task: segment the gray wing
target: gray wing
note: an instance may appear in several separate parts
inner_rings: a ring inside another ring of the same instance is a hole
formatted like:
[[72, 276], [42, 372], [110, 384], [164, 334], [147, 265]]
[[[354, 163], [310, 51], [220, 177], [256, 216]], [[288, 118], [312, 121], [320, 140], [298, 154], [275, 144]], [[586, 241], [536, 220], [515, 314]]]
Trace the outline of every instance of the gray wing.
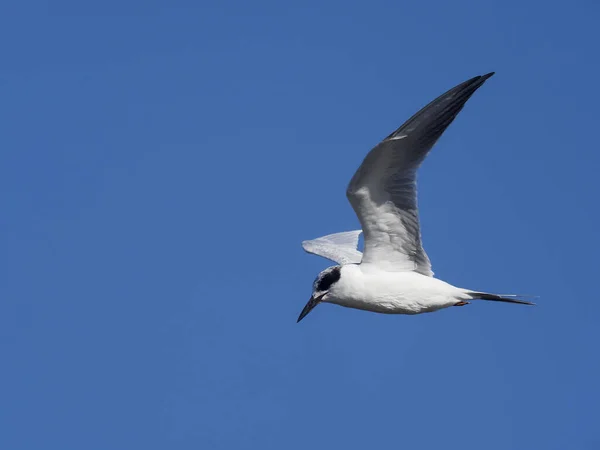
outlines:
[[357, 230], [353, 231], [332, 234], [312, 240], [307, 240], [302, 242], [302, 246], [306, 252], [320, 256], [333, 261], [339, 264], [357, 264], [361, 262], [362, 257], [362, 253], [357, 250], [359, 237], [363, 230]]
[[415, 271], [427, 276], [432, 276], [431, 263], [422, 246], [417, 204], [416, 174], [420, 165], [436, 142], [462, 109], [472, 95], [493, 73], [475, 77], [460, 84], [437, 98], [422, 109], [370, 151], [351, 180], [347, 189], [347, 196], [362, 225], [365, 241], [362, 263], [371, 263], [390, 271]]

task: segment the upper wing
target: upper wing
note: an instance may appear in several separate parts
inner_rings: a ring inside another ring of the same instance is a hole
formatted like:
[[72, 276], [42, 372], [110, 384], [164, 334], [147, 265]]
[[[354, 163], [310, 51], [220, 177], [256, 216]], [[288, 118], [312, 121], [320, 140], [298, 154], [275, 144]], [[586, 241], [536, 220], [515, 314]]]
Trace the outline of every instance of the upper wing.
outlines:
[[462, 109], [467, 101], [473, 94], [493, 73], [475, 77], [460, 84], [437, 98], [422, 109], [370, 151], [351, 180], [347, 189], [347, 196], [361, 223], [365, 236], [363, 263], [372, 263], [391, 271], [415, 271], [428, 276], [433, 276], [429, 259], [422, 246], [417, 204], [416, 174], [418, 168], [436, 142]]
[[363, 230], [354, 230], [356, 231], [342, 232], [325, 236], [312, 240], [303, 241], [302, 246], [306, 252], [318, 255], [331, 260], [339, 264], [356, 264], [361, 262], [362, 257], [362, 253], [357, 250], [359, 237]]

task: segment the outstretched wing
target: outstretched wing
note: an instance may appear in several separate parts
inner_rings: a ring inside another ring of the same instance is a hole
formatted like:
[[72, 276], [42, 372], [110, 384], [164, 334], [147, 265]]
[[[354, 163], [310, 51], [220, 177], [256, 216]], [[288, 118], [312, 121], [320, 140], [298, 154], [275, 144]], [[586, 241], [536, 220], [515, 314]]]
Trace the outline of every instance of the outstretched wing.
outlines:
[[325, 258], [333, 261], [339, 264], [357, 264], [361, 262], [362, 257], [362, 253], [357, 250], [359, 237], [363, 230], [355, 230], [327, 235], [313, 240], [307, 240], [302, 242], [302, 246], [305, 251]]
[[436, 142], [462, 109], [472, 95], [493, 73], [475, 77], [460, 84], [443, 94], [423, 108], [369, 152], [350, 182], [347, 191], [347, 196], [362, 226], [365, 242], [362, 263], [373, 264], [390, 271], [415, 271], [427, 276], [433, 276], [429, 259], [422, 246], [417, 204], [416, 174], [420, 165]]

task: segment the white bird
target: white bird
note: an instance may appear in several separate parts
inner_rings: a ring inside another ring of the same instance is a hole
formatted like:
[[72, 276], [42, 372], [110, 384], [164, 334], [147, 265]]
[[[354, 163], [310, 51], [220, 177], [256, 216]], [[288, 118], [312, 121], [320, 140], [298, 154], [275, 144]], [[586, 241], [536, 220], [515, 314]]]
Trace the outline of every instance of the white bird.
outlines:
[[[472, 78], [447, 91], [423, 108], [369, 152], [349, 183], [346, 193], [363, 229], [334, 234], [303, 242], [302, 246], [307, 252], [322, 256], [339, 264], [328, 268], [321, 272], [314, 281], [312, 295], [298, 318], [298, 323], [317, 305], [322, 302], [375, 312], [394, 314], [416, 314], [436, 311], [445, 307], [466, 305], [469, 301], [478, 299], [532, 305], [515, 295], [498, 295], [460, 288], [433, 277], [430, 261], [422, 246], [417, 204], [416, 174], [419, 167], [433, 146], [473, 94], [494, 72]], [[364, 230], [364, 254], [357, 250], [359, 235]]]

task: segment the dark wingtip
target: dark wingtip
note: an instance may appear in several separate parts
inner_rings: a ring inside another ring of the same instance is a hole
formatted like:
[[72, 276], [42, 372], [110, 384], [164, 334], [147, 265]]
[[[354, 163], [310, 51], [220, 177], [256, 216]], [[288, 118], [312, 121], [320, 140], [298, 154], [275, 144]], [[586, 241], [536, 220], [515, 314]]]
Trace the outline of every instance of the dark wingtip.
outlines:
[[495, 74], [495, 72], [491, 72], [484, 75], [478, 76], [471, 79], [470, 82], [471, 82], [478, 87], [477, 88], [484, 84], [485, 82]]
[[493, 76], [496, 72], [490, 72], [486, 74], [475, 76], [459, 84], [440, 95], [416, 113], [396, 130], [386, 137], [384, 140], [389, 140], [399, 135], [414, 132], [417, 128], [428, 129], [424, 136], [429, 142], [423, 147], [428, 151], [453, 121], [469, 99], [485, 82], [489, 78]]

